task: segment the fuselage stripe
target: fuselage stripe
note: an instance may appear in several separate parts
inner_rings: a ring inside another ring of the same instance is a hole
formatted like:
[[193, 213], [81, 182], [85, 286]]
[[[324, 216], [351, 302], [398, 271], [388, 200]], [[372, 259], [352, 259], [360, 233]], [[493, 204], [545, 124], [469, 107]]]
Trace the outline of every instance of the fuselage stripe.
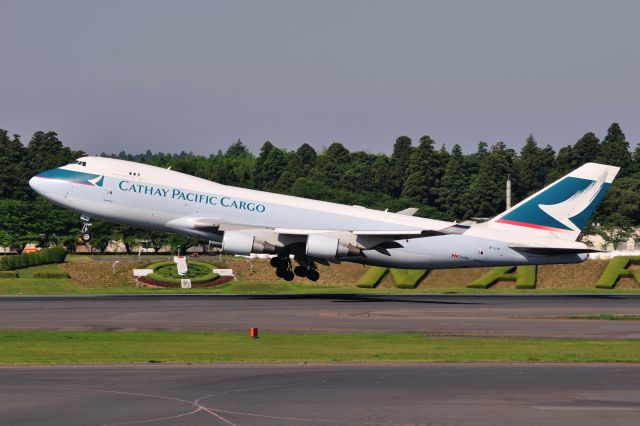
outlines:
[[562, 232], [572, 232], [569, 230], [558, 228], [541, 225], [522, 222], [505, 219], [499, 219], [495, 222], [502, 223], [517, 226], [525, 227], [544, 230], [552, 231], [557, 232], [555, 231]]

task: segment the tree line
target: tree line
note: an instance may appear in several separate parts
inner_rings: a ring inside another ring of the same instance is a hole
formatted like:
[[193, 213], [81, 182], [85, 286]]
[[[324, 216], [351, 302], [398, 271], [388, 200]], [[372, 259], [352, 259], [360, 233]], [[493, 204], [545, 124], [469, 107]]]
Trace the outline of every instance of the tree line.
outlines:
[[[465, 154], [457, 143], [450, 149], [426, 135], [415, 141], [406, 136], [397, 137], [390, 155], [360, 151], [351, 152], [342, 144], [334, 143], [319, 151], [305, 143], [295, 150], [286, 150], [266, 141], [255, 156], [240, 140], [210, 155], [196, 155], [192, 153], [155, 153], [149, 150], [142, 154], [121, 153], [101, 155], [165, 167], [224, 184], [378, 209], [394, 211], [418, 206], [420, 216], [457, 221], [492, 217], [505, 209], [505, 180], [509, 175], [513, 182], [513, 201], [517, 202], [584, 163], [594, 161], [621, 167], [621, 171], [593, 218], [588, 231], [593, 232], [592, 224], [600, 224], [597, 230], [606, 236], [615, 234], [620, 241], [640, 223], [640, 148], [632, 150], [620, 126], [613, 122], [602, 139], [592, 132], [586, 133], [575, 142], [556, 151], [550, 145], [540, 146], [532, 134], [518, 152], [501, 142], [491, 145], [481, 140], [474, 152]], [[28, 186], [28, 179], [36, 173], [68, 163], [85, 154], [65, 146], [54, 132], [36, 132], [26, 145], [20, 137], [0, 128], [0, 246], [9, 246], [20, 251], [27, 242], [37, 242], [43, 246], [54, 244], [75, 245], [79, 227], [78, 215], [56, 207], [38, 197]], [[93, 245], [102, 252], [111, 240], [122, 241], [129, 250], [142, 242], [145, 246], [157, 248], [167, 244], [185, 248], [195, 244], [197, 240], [95, 221], [92, 229]]]

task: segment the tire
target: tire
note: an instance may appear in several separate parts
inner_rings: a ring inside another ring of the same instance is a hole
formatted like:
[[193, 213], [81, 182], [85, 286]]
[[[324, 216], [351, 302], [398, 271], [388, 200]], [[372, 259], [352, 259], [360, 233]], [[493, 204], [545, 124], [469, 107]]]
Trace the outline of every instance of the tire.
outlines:
[[307, 278], [312, 281], [316, 281], [320, 278], [320, 274], [315, 270], [309, 270], [307, 274]]
[[278, 268], [277, 270], [276, 268], [276, 276], [280, 278], [284, 278], [284, 274], [286, 271], [282, 269]]
[[83, 233], [81, 237], [82, 241], [87, 242], [88, 242], [92, 239], [91, 238], [90, 234], [86, 233]]
[[270, 263], [272, 267], [276, 268], [280, 265], [280, 261], [278, 257], [274, 257], [270, 259]]
[[284, 271], [283, 275], [282, 279], [283, 278], [287, 281], [292, 281], [294, 278], [294, 273], [291, 271]]
[[307, 276], [308, 270], [303, 266], [299, 265], [294, 268], [294, 274], [300, 277], [304, 277]]

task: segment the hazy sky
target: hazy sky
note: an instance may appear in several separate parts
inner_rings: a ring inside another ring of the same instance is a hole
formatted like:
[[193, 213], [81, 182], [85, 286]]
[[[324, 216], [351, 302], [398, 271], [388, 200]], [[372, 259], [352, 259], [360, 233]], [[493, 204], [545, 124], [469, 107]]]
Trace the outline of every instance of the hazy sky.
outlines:
[[0, 0], [0, 127], [21, 135], [26, 143], [35, 130], [56, 130], [67, 145], [90, 152], [151, 151], [211, 153], [226, 147], [240, 137], [255, 153], [266, 139], [281, 147], [294, 148], [307, 141], [318, 149], [338, 140], [350, 149], [389, 152], [396, 137], [404, 133], [416, 141], [422, 134], [430, 134], [438, 144], [461, 144], [466, 151], [473, 150], [480, 139], [493, 143], [499, 140], [519, 149], [530, 132], [542, 143], [558, 147], [575, 142], [585, 131], [593, 131], [601, 138], [611, 122], [618, 121], [633, 147], [640, 139], [640, 2], [634, 1], [273, 1], [62, 1]]

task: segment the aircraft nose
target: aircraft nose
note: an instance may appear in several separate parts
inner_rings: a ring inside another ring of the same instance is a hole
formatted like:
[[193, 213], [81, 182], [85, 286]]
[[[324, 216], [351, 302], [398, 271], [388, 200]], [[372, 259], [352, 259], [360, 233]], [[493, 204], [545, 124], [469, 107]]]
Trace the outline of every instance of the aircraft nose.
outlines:
[[40, 194], [42, 193], [42, 178], [39, 177], [39, 175], [35, 175], [28, 182], [30, 187], [35, 191]]

